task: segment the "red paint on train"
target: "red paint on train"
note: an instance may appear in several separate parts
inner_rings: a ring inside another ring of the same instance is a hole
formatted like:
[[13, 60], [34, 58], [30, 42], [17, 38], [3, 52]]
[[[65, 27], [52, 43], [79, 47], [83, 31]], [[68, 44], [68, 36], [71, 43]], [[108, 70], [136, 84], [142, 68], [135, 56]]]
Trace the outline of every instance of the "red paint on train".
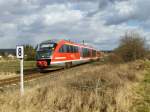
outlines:
[[94, 60], [98, 59], [100, 55], [99, 54], [94, 48], [86, 45], [79, 44], [72, 42], [64, 40], [55, 41], [49, 40], [51, 41], [46, 41], [39, 44], [37, 49], [37, 53], [36, 57], [37, 61], [37, 66], [40, 68], [44, 68], [49, 67], [54, 65], [59, 66], [59, 65], [64, 66], [65, 66], [69, 63], [71, 63], [71, 65], [73, 65], [86, 62], [93, 60]]

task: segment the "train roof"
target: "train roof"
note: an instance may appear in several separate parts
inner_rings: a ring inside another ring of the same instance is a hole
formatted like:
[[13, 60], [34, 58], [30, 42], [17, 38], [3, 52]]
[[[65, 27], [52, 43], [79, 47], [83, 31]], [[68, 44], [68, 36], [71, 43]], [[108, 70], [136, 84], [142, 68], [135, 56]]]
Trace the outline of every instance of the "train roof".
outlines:
[[54, 39], [52, 40], [48, 40], [40, 42], [42, 43], [56, 43], [60, 40]]
[[68, 44], [70, 44], [78, 46], [87, 48], [92, 49], [93, 49], [97, 50], [91, 46], [78, 43], [73, 42], [69, 40], [61, 40], [59, 41], [63, 41], [67, 43]]
[[97, 50], [91, 46], [82, 44], [80, 43], [73, 42], [69, 40], [61, 39], [62, 40], [55, 39], [50, 40], [43, 41], [40, 43], [55, 43], [64, 42], [65, 43], [74, 45], [87, 48], [93, 49]]

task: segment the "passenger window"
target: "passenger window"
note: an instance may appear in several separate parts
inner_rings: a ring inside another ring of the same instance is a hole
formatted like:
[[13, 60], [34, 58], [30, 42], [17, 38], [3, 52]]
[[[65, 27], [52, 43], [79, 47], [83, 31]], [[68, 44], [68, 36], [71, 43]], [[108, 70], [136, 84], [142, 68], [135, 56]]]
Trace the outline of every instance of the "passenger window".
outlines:
[[59, 52], [64, 53], [66, 52], [66, 46], [64, 45], [60, 47], [62, 48], [59, 49]]
[[78, 48], [79, 47], [75, 46], [75, 52], [78, 53]]
[[62, 45], [61, 48], [60, 47], [59, 52], [63, 53], [64, 52], [63, 47]]
[[63, 48], [65, 54], [67, 51], [66, 45], [63, 45]]
[[77, 53], [79, 49], [78, 48], [77, 46], [65, 45], [63, 45], [59, 50], [59, 52], [64, 53]]
[[74, 53], [74, 46], [70, 46], [70, 52], [73, 53]]
[[67, 45], [67, 53], [70, 53], [70, 47], [71, 46]]

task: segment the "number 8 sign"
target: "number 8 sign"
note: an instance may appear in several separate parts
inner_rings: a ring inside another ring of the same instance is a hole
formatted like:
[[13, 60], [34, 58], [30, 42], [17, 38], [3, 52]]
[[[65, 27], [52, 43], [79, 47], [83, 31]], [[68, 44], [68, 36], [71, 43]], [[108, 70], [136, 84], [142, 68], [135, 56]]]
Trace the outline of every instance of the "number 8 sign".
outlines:
[[24, 46], [17, 46], [16, 50], [16, 54], [17, 58], [22, 59], [24, 58]]

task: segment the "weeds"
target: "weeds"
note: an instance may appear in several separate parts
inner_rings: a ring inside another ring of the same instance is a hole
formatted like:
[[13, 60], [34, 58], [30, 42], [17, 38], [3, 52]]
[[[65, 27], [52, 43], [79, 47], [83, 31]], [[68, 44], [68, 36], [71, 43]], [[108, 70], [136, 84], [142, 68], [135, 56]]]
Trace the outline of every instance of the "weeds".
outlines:
[[47, 79], [43, 79], [45, 83], [44, 85], [42, 82], [31, 88], [30, 86], [26, 91], [25, 95], [21, 98], [17, 92], [10, 92], [0, 95], [0, 111], [5, 112], [42, 112], [127, 112], [131, 111], [131, 107], [134, 102], [135, 94], [133, 90], [135, 84], [140, 80], [138, 76], [143, 74], [140, 70], [135, 70], [136, 67], [130, 68], [129, 64], [123, 64], [111, 65], [107, 64], [105, 65], [97, 64], [93, 66], [93, 64], [89, 64], [78, 68], [73, 68], [63, 73], [56, 79], [51, 81]]

